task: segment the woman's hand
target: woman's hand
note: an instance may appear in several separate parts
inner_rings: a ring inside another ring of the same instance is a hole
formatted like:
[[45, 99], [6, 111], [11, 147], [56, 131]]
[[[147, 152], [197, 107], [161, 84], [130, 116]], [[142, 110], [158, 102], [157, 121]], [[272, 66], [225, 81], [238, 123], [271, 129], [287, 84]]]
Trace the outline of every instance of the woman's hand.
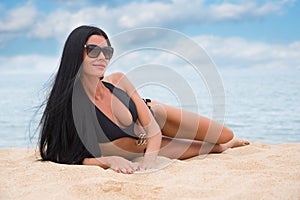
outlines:
[[139, 170], [139, 167], [137, 163], [134, 163], [128, 160], [118, 156], [108, 156], [106, 157], [102, 157], [97, 159], [102, 163], [106, 165], [116, 172], [121, 173], [119, 172], [126, 174], [130, 174], [134, 173], [134, 172]]
[[161, 142], [162, 140], [162, 136], [160, 132], [158, 132], [160, 133], [153, 136], [147, 138], [147, 145], [146, 149], [147, 149], [144, 156], [143, 160], [140, 166], [141, 169], [146, 170], [151, 168], [155, 165], [156, 159], [160, 150]]
[[155, 164], [157, 156], [157, 153], [149, 153], [145, 155], [142, 162], [140, 166], [141, 169], [144, 170], [151, 169]]

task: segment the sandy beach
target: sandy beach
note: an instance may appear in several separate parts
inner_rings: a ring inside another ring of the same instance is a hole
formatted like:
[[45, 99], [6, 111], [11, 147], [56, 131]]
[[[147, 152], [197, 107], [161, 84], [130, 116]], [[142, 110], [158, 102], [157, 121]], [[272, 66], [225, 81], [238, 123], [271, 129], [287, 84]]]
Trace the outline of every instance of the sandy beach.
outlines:
[[66, 165], [36, 161], [39, 158], [34, 149], [0, 149], [0, 165], [1, 169], [0, 194], [0, 199], [300, 199], [300, 143], [292, 144], [269, 145], [255, 142], [245, 147], [230, 149], [221, 154], [213, 154], [203, 157], [196, 157], [185, 161], [173, 160], [171, 164], [160, 170], [150, 173], [143, 173], [128, 175], [116, 173], [109, 169], [105, 170], [98, 167], [90, 166]]

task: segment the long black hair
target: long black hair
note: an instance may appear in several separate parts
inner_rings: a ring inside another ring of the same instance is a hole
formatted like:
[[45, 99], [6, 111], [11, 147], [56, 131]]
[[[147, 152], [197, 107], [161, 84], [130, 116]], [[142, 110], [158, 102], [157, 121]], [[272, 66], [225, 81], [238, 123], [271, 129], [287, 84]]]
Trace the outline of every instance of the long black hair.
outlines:
[[84, 45], [91, 35], [101, 35], [106, 39], [109, 46], [111, 46], [110, 42], [105, 32], [97, 27], [89, 26], [80, 26], [72, 31], [68, 37], [65, 43], [58, 71], [54, 79], [53, 85], [48, 97], [46, 100], [46, 104], [39, 126], [40, 126], [39, 149], [42, 160], [46, 161], [50, 161], [67, 164], [81, 164], [84, 158], [90, 157], [94, 157], [86, 148], [79, 137], [74, 123], [72, 109], [72, 95], [74, 82], [82, 64], [83, 60]]

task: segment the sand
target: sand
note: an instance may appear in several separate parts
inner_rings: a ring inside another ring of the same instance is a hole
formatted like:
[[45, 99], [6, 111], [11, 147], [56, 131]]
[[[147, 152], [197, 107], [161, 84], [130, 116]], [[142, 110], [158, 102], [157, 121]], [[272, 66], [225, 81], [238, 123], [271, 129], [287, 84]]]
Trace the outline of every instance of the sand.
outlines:
[[196, 157], [186, 161], [172, 160], [170, 165], [164, 165], [165, 158], [159, 158], [158, 162], [163, 166], [161, 170], [157, 170], [151, 173], [142, 173], [129, 175], [117, 173], [109, 169], [107, 170], [94, 166], [66, 165], [36, 161], [38, 157], [33, 149], [0, 149], [0, 166], [1, 170], [0, 193], [0, 199], [173, 199], [296, 199], [300, 199], [300, 143], [292, 144], [269, 145], [255, 142], [245, 147], [230, 149], [221, 154], [213, 154], [203, 157]]

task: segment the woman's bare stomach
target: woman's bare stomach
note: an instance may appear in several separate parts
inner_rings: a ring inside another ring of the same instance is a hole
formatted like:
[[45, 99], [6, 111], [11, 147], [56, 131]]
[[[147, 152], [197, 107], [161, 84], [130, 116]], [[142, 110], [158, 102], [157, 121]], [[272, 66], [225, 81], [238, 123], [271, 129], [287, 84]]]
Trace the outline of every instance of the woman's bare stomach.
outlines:
[[123, 137], [107, 143], [103, 143], [99, 144], [99, 148], [100, 146], [102, 156], [120, 156], [130, 160], [138, 157], [143, 156], [146, 148], [146, 144], [142, 145], [137, 145], [137, 140], [129, 137]]

